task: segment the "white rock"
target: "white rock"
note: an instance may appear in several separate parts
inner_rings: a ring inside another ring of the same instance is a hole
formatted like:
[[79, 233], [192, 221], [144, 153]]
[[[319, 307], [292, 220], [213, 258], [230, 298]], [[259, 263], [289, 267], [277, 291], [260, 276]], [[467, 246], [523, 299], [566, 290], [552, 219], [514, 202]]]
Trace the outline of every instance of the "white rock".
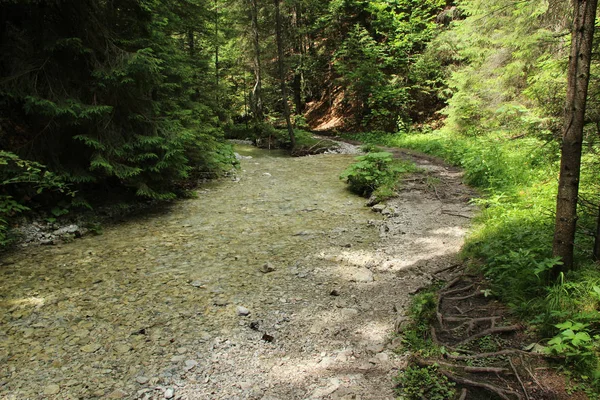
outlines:
[[251, 313], [250, 310], [245, 307], [241, 306], [238, 306], [236, 309], [237, 315], [240, 316], [247, 316]]
[[374, 279], [373, 272], [366, 268], [358, 268], [352, 275], [350, 279], [350, 281], [363, 283], [369, 283], [374, 281]]
[[165, 392], [164, 394], [164, 398], [167, 399], [172, 399], [174, 396], [174, 390], [172, 388], [168, 388]]

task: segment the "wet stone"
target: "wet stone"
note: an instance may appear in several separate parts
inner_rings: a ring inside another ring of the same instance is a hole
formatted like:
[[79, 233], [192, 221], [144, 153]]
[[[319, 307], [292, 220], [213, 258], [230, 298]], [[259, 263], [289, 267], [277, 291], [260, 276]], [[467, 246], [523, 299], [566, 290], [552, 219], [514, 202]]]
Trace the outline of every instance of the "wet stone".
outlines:
[[44, 395], [55, 395], [59, 393], [60, 392], [60, 388], [59, 385], [53, 384], [49, 385], [44, 388]]
[[250, 314], [250, 310], [245, 307], [241, 306], [238, 306], [236, 310], [238, 316], [247, 316]]
[[89, 353], [93, 353], [97, 351], [101, 348], [101, 345], [96, 343], [91, 343], [87, 345], [82, 347], [81, 350], [82, 352]]

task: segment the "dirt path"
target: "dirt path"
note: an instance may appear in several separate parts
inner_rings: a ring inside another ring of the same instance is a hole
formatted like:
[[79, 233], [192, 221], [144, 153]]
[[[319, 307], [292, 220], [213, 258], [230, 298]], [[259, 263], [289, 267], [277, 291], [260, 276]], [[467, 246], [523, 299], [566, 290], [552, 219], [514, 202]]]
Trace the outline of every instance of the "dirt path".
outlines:
[[[406, 363], [405, 357], [394, 353], [393, 328], [409, 303], [410, 294], [432, 281], [436, 272], [454, 264], [473, 210], [467, 203], [473, 193], [461, 183], [460, 173], [424, 157], [412, 157], [425, 172], [406, 177], [401, 195], [373, 211], [363, 208], [364, 200], [347, 194], [336, 176], [353, 157], [324, 155], [299, 159], [246, 159], [239, 180], [201, 193], [199, 200], [180, 203], [166, 212], [106, 230], [104, 236], [85, 238], [63, 246], [37, 248], [5, 258], [0, 267], [0, 365], [0, 398], [5, 399], [269, 399], [395, 399], [392, 379]], [[282, 219], [273, 219], [274, 209]]]

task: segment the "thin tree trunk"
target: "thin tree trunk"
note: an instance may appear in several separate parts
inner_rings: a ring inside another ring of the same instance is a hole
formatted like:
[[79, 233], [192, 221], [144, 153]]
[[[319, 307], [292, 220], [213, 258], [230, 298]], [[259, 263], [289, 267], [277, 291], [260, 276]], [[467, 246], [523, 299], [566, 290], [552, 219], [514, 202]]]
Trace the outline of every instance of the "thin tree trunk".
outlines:
[[262, 80], [261, 57], [258, 18], [258, 9], [257, 0], [249, 0], [249, 7], [251, 23], [253, 47], [254, 47], [254, 62], [255, 84], [251, 93], [251, 99], [250, 99], [253, 116], [255, 123], [263, 121], [264, 118], [262, 92]]
[[575, 9], [572, 33], [571, 51], [568, 75], [568, 84], [565, 111], [565, 123], [561, 151], [561, 160], [559, 184], [557, 199], [556, 221], [553, 245], [553, 256], [561, 258], [563, 265], [556, 267], [553, 271], [555, 276], [561, 272], [565, 272], [573, 268], [574, 246], [577, 218], [577, 208], [585, 111], [588, 87], [594, 29], [597, 4], [597, 0], [573, 0]]
[[280, 10], [280, 0], [274, 0], [275, 8], [276, 36], [278, 56], [279, 75], [280, 79], [284, 114], [286, 121], [287, 128], [291, 143], [292, 150], [296, 146], [295, 136], [290, 117], [290, 110], [287, 98], [287, 90], [285, 76], [283, 44]]
[[598, 210], [598, 215], [596, 229], [595, 241], [594, 245], [593, 254], [593, 261], [600, 261], [600, 206]]
[[218, 0], [215, 0], [215, 77], [217, 90], [216, 91], [216, 97], [217, 105], [219, 105], [219, 79], [220, 81], [219, 71], [219, 17]]

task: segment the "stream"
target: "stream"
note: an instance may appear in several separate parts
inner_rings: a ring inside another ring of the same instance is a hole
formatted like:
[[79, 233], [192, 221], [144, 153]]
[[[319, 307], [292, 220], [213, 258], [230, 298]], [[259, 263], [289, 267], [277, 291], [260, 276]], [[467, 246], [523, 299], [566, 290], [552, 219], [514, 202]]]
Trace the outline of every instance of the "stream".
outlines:
[[[241, 329], [236, 307], [241, 305], [257, 315], [286, 319], [285, 310], [312, 300], [296, 290], [296, 282], [304, 280], [317, 269], [330, 267], [331, 262], [314, 256], [329, 248], [367, 248], [378, 238], [377, 231], [366, 222], [377, 217], [364, 205], [364, 200], [348, 192], [338, 176], [354, 157], [347, 155], [325, 155], [290, 159], [279, 153], [243, 146], [235, 150], [252, 159], [244, 159], [238, 178], [201, 187], [197, 199], [176, 202], [167, 209], [105, 229], [104, 234], [53, 247], [28, 248], [5, 258], [0, 269], [0, 321], [1, 397], [14, 399], [37, 398], [56, 395], [60, 398], [100, 398], [107, 396], [130, 398], [146, 383], [170, 385], [175, 375], [173, 365], [182, 362], [184, 372], [195, 369], [208, 354], [196, 354], [200, 344], [212, 341], [217, 336], [227, 338]], [[270, 273], [260, 272], [265, 263], [276, 270]]]
[[440, 277], [437, 273], [451, 269], [469, 226], [471, 190], [461, 183], [461, 172], [421, 156], [409, 156], [421, 170], [405, 181], [397, 197], [369, 210], [364, 199], [350, 193], [338, 176], [353, 160], [354, 156], [330, 154], [298, 158], [240, 145], [236, 149], [243, 157], [237, 176], [200, 187], [197, 199], [183, 200], [104, 229], [102, 236], [88, 236], [63, 245], [28, 247], [6, 255], [0, 263], [0, 398], [8, 400], [41, 399], [257, 399], [266, 400], [321, 399], [395, 399], [393, 378], [408, 362], [395, 331], [402, 329], [411, 295]]

